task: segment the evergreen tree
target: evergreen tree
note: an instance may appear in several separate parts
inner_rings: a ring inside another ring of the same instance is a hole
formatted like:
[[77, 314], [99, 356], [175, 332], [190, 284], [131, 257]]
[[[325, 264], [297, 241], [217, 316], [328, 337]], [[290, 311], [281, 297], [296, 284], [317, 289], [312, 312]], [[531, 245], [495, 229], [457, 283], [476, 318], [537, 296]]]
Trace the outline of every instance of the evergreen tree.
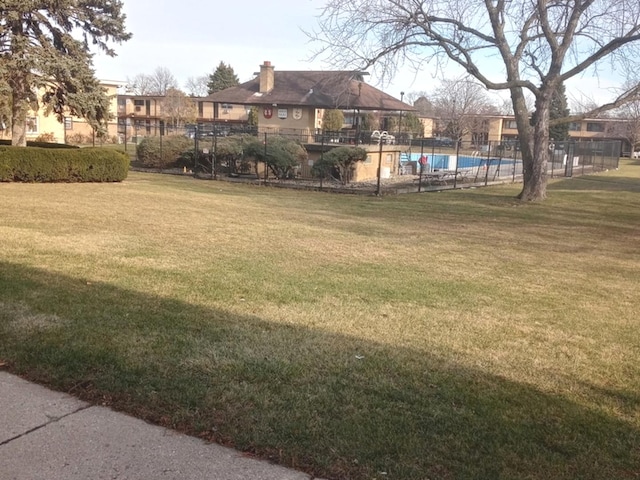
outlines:
[[312, 171], [315, 177], [325, 178], [330, 174], [332, 170], [336, 170], [339, 174], [341, 182], [345, 185], [350, 182], [356, 167], [356, 163], [365, 161], [368, 153], [367, 150], [359, 147], [337, 147], [324, 154], [323, 157], [314, 164]]
[[[41, 101], [62, 121], [66, 113], [86, 118], [95, 129], [101, 128], [109, 118], [108, 99], [103, 89], [95, 77], [89, 43], [111, 56], [116, 55], [106, 42], [120, 42], [128, 40], [132, 35], [125, 30], [121, 0], [93, 0], [89, 2], [78, 2], [74, 0], [59, 0], [55, 2], [26, 2], [22, 0], [8, 0], [3, 2], [0, 11], [0, 76], [8, 84], [11, 94], [12, 145], [26, 146], [26, 119], [30, 109], [37, 109]], [[71, 35], [81, 30], [84, 38], [80, 41]], [[36, 92], [44, 92], [41, 99]]]
[[257, 126], [258, 124], [258, 108], [254, 106], [249, 109], [247, 124], [251, 126]]
[[552, 124], [554, 120], [565, 118], [569, 116], [570, 111], [567, 105], [566, 91], [564, 84], [559, 84], [553, 95], [550, 106], [549, 120], [551, 124], [549, 128], [549, 138], [558, 141], [565, 141], [569, 136], [569, 123]]
[[402, 118], [402, 123], [401, 128], [402, 132], [408, 132], [417, 137], [424, 137], [424, 126], [417, 115], [412, 112], [407, 112]]
[[256, 137], [248, 137], [244, 146], [244, 152], [247, 157], [252, 157], [256, 163], [256, 174], [258, 170], [256, 162], [264, 162], [266, 165], [278, 179], [285, 179], [293, 177], [293, 173], [295, 168], [299, 167], [301, 163], [307, 159], [307, 151], [299, 142], [277, 135], [275, 136], [270, 136], [265, 147], [262, 140]]
[[374, 113], [370, 112], [362, 117], [361, 129], [365, 131], [376, 130], [380, 130], [380, 120], [379, 116]]
[[323, 129], [327, 131], [340, 131], [344, 124], [344, 115], [342, 111], [335, 109], [325, 110], [322, 121]]
[[[553, 124], [553, 121], [559, 119], [567, 117], [570, 113], [570, 111], [567, 106], [566, 93], [564, 84], [560, 83], [553, 93], [550, 105], [549, 118], [550, 125], [549, 128], [549, 137], [550, 141], [565, 141], [568, 137], [569, 127], [569, 123]], [[537, 121], [537, 116], [535, 110], [530, 119], [530, 124], [535, 125]]]
[[230, 65], [226, 65], [224, 62], [220, 62], [214, 73], [209, 76], [208, 89], [208, 94], [212, 94], [219, 91], [235, 86], [239, 85], [239, 80], [233, 69]]

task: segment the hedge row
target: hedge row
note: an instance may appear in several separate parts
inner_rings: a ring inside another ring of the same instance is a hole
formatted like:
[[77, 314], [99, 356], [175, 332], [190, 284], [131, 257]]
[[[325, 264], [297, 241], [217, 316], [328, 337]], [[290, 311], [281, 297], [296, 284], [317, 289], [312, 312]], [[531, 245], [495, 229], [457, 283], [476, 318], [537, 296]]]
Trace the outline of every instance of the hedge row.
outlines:
[[63, 149], [55, 149], [32, 147], [0, 147], [0, 181], [37, 182], [115, 182], [124, 180], [127, 176], [129, 167], [129, 158], [125, 153], [111, 149], [103, 148]]

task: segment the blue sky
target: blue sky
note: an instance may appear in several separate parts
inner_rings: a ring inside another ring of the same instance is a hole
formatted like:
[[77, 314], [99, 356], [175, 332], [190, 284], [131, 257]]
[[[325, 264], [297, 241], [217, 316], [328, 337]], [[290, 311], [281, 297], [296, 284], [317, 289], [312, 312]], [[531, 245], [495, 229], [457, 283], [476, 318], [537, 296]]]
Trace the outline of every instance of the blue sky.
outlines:
[[313, 49], [302, 29], [310, 30], [314, 27], [322, 2], [309, 0], [255, 0], [206, 2], [195, 0], [166, 1], [162, 0], [124, 0], [127, 29], [134, 34], [131, 40], [115, 47], [118, 56], [114, 58], [96, 54], [94, 61], [99, 79], [124, 80], [139, 73], [151, 73], [159, 66], [168, 68], [183, 86], [188, 77], [196, 77], [212, 73], [221, 61], [231, 65], [241, 81], [249, 81], [265, 60], [269, 60], [279, 70], [307, 70], [325, 68], [321, 62], [312, 63], [310, 59]]
[[[279, 70], [310, 70], [331, 68], [320, 60], [310, 61], [316, 47], [303, 32], [312, 30], [317, 22], [325, 0], [269, 0], [218, 1], [204, 2], [200, 0], [123, 0], [127, 27], [134, 35], [130, 41], [114, 46], [118, 56], [113, 59], [97, 53], [94, 59], [97, 75], [101, 79], [123, 81], [140, 73], [151, 74], [158, 67], [168, 67], [183, 88], [187, 78], [207, 75], [213, 72], [220, 61], [231, 65], [241, 82], [251, 79], [261, 63], [268, 60]], [[400, 99], [400, 92], [433, 91], [439, 84], [430, 71], [417, 74], [409, 70], [398, 73], [392, 78], [367, 77], [367, 82]], [[606, 89], [615, 85], [616, 81], [605, 78], [581, 77], [567, 84], [568, 96], [591, 95], [600, 99], [608, 96]]]

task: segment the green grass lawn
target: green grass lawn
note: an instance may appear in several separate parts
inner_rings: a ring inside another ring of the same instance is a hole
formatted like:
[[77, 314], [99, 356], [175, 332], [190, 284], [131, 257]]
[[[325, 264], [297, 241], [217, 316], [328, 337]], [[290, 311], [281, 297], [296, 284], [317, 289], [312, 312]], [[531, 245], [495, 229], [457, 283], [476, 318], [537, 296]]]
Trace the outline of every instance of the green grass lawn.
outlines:
[[331, 479], [637, 479], [640, 475], [640, 166], [627, 160], [619, 171], [551, 182], [546, 202], [524, 205], [515, 200], [518, 185], [381, 198], [292, 191], [133, 172], [122, 184], [0, 184], [0, 358], [13, 373], [134, 415]]

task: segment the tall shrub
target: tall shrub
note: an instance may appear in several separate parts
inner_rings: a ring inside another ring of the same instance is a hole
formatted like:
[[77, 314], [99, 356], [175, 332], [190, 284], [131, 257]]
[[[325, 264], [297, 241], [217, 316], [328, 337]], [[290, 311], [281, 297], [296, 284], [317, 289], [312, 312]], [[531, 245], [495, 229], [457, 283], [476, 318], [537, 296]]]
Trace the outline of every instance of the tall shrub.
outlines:
[[175, 167], [185, 152], [193, 149], [193, 141], [184, 136], [172, 135], [171, 136], [155, 137], [145, 137], [137, 146], [137, 157], [139, 161], [144, 167], [161, 169]]

